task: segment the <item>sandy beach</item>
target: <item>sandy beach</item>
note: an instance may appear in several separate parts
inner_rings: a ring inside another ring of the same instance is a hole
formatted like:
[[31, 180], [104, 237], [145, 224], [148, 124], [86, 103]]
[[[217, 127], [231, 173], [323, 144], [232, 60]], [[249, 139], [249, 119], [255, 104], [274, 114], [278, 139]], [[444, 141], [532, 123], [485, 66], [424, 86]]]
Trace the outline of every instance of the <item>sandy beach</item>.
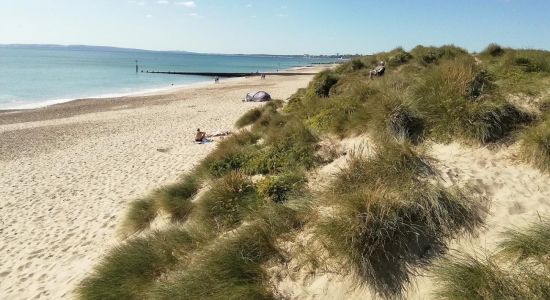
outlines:
[[[250, 78], [223, 81], [219, 84], [181, 89], [161, 94], [97, 100], [81, 100], [28, 111], [8, 111], [0, 112], [0, 272], [0, 299], [70, 299], [74, 288], [109, 249], [118, 242], [116, 232], [129, 202], [147, 194], [153, 189], [172, 182], [195, 165], [216, 146], [216, 142], [199, 146], [193, 143], [194, 131], [198, 128], [210, 132], [221, 130], [234, 130], [233, 123], [246, 111], [258, 104], [244, 103], [240, 101], [248, 91], [266, 90], [276, 99], [286, 99], [299, 88], [305, 87], [312, 77], [306, 75], [287, 77], [272, 76], [265, 80]], [[321, 67], [304, 71], [319, 71]]]

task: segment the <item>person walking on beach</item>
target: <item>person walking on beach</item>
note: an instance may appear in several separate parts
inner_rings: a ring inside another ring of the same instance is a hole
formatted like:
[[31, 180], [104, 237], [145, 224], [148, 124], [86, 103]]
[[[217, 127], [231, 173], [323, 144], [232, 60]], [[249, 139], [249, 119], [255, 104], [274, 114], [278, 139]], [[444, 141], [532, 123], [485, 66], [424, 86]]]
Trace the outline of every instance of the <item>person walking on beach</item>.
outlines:
[[219, 76], [216, 76], [215, 78], [215, 82], [216, 84], [219, 83]]

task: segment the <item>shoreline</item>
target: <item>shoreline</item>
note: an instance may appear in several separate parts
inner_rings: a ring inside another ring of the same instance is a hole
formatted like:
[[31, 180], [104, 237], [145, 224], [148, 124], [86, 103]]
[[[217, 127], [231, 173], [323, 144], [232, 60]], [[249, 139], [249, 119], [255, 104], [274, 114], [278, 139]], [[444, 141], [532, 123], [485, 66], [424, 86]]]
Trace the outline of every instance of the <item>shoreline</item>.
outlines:
[[156, 188], [176, 181], [178, 177], [190, 170], [215, 148], [217, 143], [198, 145], [192, 141], [197, 128], [210, 132], [234, 129], [234, 123], [242, 114], [262, 103], [245, 103], [241, 101], [248, 91], [265, 90], [276, 99], [287, 99], [299, 89], [308, 85], [313, 75], [293, 76], [269, 76], [265, 81], [258, 78], [240, 78], [194, 88], [181, 88], [175, 91], [151, 95], [102, 99], [82, 99], [37, 109], [6, 112], [0, 112], [0, 187], [4, 195], [0, 208], [0, 237], [4, 242], [0, 247], [0, 299], [73, 299], [73, 290], [101, 259], [109, 249], [120, 242], [115, 235], [129, 203], [146, 195]]
[[[54, 105], [62, 104], [82, 100], [88, 100], [93, 99], [97, 100], [104, 99], [121, 98], [147, 96], [176, 92], [181, 89], [206, 86], [212, 83], [213, 78], [205, 77], [203, 81], [181, 84], [173, 84], [161, 87], [142, 89], [130, 92], [110, 93], [88, 96], [90, 97], [84, 97], [53, 99], [37, 100], [27, 104], [17, 104], [11, 107], [7, 106], [6, 107], [0, 106], [0, 113], [38, 109]], [[309, 70], [313, 69], [329, 67], [334, 64], [319, 64], [317, 65], [299, 66], [281, 70], [280, 72]], [[222, 81], [237, 80], [249, 77], [238, 77], [236, 78], [230, 78], [222, 79]], [[174, 76], [183, 76], [181, 75], [171, 75]]]

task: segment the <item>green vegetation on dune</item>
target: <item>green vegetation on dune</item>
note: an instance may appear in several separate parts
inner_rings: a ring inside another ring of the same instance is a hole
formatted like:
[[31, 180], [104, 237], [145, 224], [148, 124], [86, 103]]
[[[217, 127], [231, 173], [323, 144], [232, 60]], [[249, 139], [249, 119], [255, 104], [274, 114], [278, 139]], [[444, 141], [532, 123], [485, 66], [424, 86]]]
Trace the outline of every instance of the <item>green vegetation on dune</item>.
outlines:
[[476, 229], [483, 224], [486, 208], [483, 201], [474, 196], [467, 190], [455, 188], [447, 189], [436, 183], [432, 183], [434, 175], [427, 159], [417, 154], [408, 146], [391, 143], [386, 143], [376, 148], [376, 154], [371, 158], [366, 158], [356, 155], [351, 157], [348, 168], [344, 169], [334, 182], [331, 192], [326, 194], [324, 204], [334, 209], [334, 214], [319, 222], [318, 229], [319, 240], [324, 242], [330, 253], [338, 257], [345, 270], [352, 270], [359, 279], [374, 289], [377, 293], [390, 298], [403, 293], [416, 270], [429, 263], [431, 259], [443, 253], [449, 240], [462, 234], [474, 234]]
[[[436, 271], [439, 299], [544, 299], [549, 297], [548, 221], [508, 233], [497, 254], [483, 257], [461, 254], [446, 256], [449, 242], [458, 237], [475, 235], [484, 223], [488, 202], [473, 189], [442, 182], [426, 152], [426, 141], [446, 142], [457, 141], [480, 145], [519, 142], [521, 158], [544, 171], [550, 170], [549, 99], [539, 99], [529, 112], [508, 101], [510, 93], [517, 97], [543, 97], [544, 86], [550, 81], [549, 52], [503, 48], [494, 43], [475, 57], [457, 46], [429, 47], [419, 46], [408, 52], [401, 48], [356, 59], [316, 75], [307, 87], [299, 90], [286, 101], [276, 100], [248, 111], [234, 124], [241, 130], [219, 142], [217, 146], [196, 168], [176, 182], [132, 203], [123, 226], [128, 241], [113, 249], [79, 287], [78, 293], [82, 299], [272, 299], [278, 297], [264, 267], [267, 262], [280, 264], [293, 258], [279, 247], [283, 241], [291, 241], [299, 233], [305, 232], [321, 246], [309, 249], [312, 257], [327, 257], [327, 261], [316, 261], [320, 268], [354, 276], [359, 285], [367, 286], [382, 298], [392, 299], [404, 295], [418, 271], [438, 261]], [[347, 165], [313, 192], [309, 191], [309, 175], [339, 156], [342, 152], [326, 148], [326, 141], [358, 135], [368, 135], [373, 144], [368, 151], [348, 153]], [[169, 214], [170, 223], [165, 230], [151, 232], [148, 228], [159, 212]], [[369, 72], [382, 59], [388, 68], [384, 76], [369, 80]]]
[[550, 223], [549, 219], [543, 219], [524, 228], [509, 230], [503, 234], [503, 238], [498, 245], [498, 250], [495, 254], [473, 255], [459, 253], [438, 263], [435, 272], [438, 289], [435, 295], [442, 299], [550, 299]]
[[147, 298], [147, 293], [157, 279], [170, 270], [176, 267], [176, 262], [188, 252], [200, 245], [206, 238], [205, 233], [178, 229], [173, 229], [161, 232], [154, 232], [146, 236], [130, 240], [112, 250], [95, 269], [93, 273], [81, 283], [78, 292], [79, 296], [84, 299], [111, 299], [115, 300], [126, 299], [142, 299]]

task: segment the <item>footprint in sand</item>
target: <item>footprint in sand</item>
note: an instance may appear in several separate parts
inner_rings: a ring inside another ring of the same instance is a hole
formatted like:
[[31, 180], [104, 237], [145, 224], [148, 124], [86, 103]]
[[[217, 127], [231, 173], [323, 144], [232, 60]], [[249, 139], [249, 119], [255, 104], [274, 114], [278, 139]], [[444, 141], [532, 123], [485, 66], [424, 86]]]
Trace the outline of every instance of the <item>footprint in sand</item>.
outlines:
[[516, 215], [524, 213], [526, 211], [524, 207], [519, 203], [518, 202], [514, 202], [514, 204], [510, 207], [508, 209], [509, 214], [512, 215]]

